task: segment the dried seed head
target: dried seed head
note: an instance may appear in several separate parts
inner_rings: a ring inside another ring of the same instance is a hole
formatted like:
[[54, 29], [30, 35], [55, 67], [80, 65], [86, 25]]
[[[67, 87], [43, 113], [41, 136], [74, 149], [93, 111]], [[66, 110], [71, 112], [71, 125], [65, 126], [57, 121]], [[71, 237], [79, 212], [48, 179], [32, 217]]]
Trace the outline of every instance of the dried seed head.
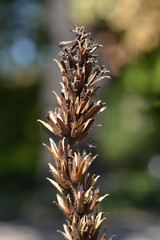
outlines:
[[93, 125], [95, 115], [104, 109], [105, 104], [100, 101], [96, 101], [95, 99], [96, 89], [95, 84], [105, 78], [109, 78], [109, 76], [105, 74], [108, 73], [104, 66], [98, 66], [97, 56], [93, 55], [94, 51], [101, 46], [95, 43], [92, 43], [90, 33], [86, 33], [84, 27], [77, 27], [76, 25], [76, 29], [72, 30], [76, 35], [76, 39], [71, 41], [61, 42], [58, 45], [62, 48], [62, 52], [58, 55], [62, 55], [62, 59], [60, 62], [54, 59], [57, 63], [62, 74], [62, 88], [60, 97], [55, 91], [54, 93], [58, 102], [58, 106], [57, 110], [53, 111], [49, 111], [47, 118], [48, 123], [40, 120], [39, 121], [54, 134], [60, 137], [66, 137], [71, 144], [83, 140], [89, 133], [93, 129], [92, 125]]
[[96, 157], [91, 154], [81, 154], [79, 150], [73, 152], [73, 144], [82, 140], [89, 134], [89, 132], [100, 125], [93, 127], [94, 118], [97, 114], [105, 109], [105, 103], [96, 100], [96, 92], [98, 88], [96, 84], [104, 78], [109, 78], [108, 73], [104, 66], [98, 66], [98, 61], [97, 56], [93, 54], [97, 48], [102, 46], [91, 42], [91, 34], [86, 32], [84, 28], [76, 26], [72, 32], [76, 34], [75, 40], [60, 42], [59, 45], [63, 50], [58, 54], [62, 58], [60, 62], [55, 59], [62, 74], [62, 88], [60, 97], [56, 92], [53, 91], [57, 100], [58, 106], [54, 111], [49, 111], [47, 117], [48, 123], [41, 120], [38, 120], [49, 130], [54, 134], [62, 139], [58, 143], [58, 147], [50, 137], [50, 146], [44, 144], [51, 154], [54, 160], [54, 164], [49, 163], [50, 171], [54, 178], [54, 180], [47, 178], [54, 185], [61, 195], [57, 194], [57, 201], [54, 202], [58, 207], [68, 218], [66, 226], [64, 223], [64, 232], [60, 231], [65, 238], [69, 240], [106, 240], [105, 234], [104, 232], [100, 238], [99, 232], [100, 226], [106, 218], [103, 212], [97, 213], [96, 205], [109, 195], [107, 194], [99, 198], [99, 187], [94, 189], [96, 182], [100, 176], [92, 175], [91, 177], [88, 171], [89, 167]]

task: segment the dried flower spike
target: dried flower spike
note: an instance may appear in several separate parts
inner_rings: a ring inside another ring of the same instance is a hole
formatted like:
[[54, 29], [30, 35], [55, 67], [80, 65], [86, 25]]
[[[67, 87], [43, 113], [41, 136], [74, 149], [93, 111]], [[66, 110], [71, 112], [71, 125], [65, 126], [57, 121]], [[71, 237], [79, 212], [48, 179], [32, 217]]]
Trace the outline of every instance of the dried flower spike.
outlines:
[[107, 194], [99, 198], [99, 187], [94, 189], [94, 186], [99, 177], [94, 174], [91, 176], [88, 172], [89, 167], [96, 157], [91, 154], [81, 154], [79, 150], [73, 151], [73, 145], [77, 142], [82, 141], [94, 128], [101, 125], [98, 125], [93, 127], [94, 117], [106, 108], [104, 103], [100, 100], [96, 101], [96, 92], [98, 88], [96, 84], [104, 78], [111, 78], [107, 74], [110, 72], [103, 66], [99, 66], [97, 55], [94, 55], [95, 50], [102, 46], [95, 43], [92, 43], [91, 34], [86, 32], [83, 26], [81, 27], [76, 26], [72, 32], [76, 34], [75, 40], [70, 41], [60, 42], [59, 45], [63, 50], [58, 54], [62, 58], [60, 62], [55, 59], [62, 74], [62, 88], [60, 97], [56, 92], [53, 91], [56, 97], [59, 106], [53, 111], [49, 111], [47, 117], [47, 122], [38, 119], [41, 123], [55, 135], [61, 138], [57, 147], [52, 138], [50, 138], [50, 146], [45, 145], [51, 154], [54, 160], [55, 165], [49, 164], [50, 171], [54, 179], [48, 179], [56, 188], [61, 193], [57, 195], [57, 202], [54, 202], [67, 217], [67, 225], [64, 223], [64, 232], [60, 231], [67, 240], [105, 240], [106, 237], [104, 232], [100, 238], [99, 230], [102, 223], [106, 218], [104, 212], [97, 213], [96, 205], [109, 195]]

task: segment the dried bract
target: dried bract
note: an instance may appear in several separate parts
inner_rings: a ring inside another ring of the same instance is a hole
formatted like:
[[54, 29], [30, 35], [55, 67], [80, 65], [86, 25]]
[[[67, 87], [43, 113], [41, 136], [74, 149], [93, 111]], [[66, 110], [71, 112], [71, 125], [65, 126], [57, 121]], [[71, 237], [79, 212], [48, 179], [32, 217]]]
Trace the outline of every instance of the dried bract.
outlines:
[[79, 150], [73, 151], [73, 145], [77, 142], [82, 141], [94, 128], [101, 125], [98, 125], [93, 127], [94, 117], [106, 108], [104, 103], [96, 99], [96, 92], [98, 88], [96, 84], [104, 78], [110, 78], [108, 75], [109, 71], [103, 66], [99, 66], [97, 56], [93, 54], [97, 48], [102, 46], [91, 42], [91, 34], [86, 32], [84, 28], [76, 26], [72, 32], [76, 34], [76, 40], [60, 42], [59, 45], [62, 50], [59, 54], [62, 59], [59, 61], [54, 58], [62, 74], [62, 88], [60, 96], [54, 91], [53, 92], [57, 100], [57, 109], [48, 111], [47, 122], [39, 120], [43, 125], [55, 135], [61, 138], [57, 146], [54, 141], [50, 137], [50, 146], [44, 144], [51, 154], [54, 160], [54, 164], [49, 163], [49, 168], [54, 180], [49, 178], [48, 179], [56, 188], [61, 193], [57, 195], [57, 202], [54, 202], [67, 217], [67, 225], [64, 224], [64, 232], [60, 231], [65, 238], [69, 240], [102, 240], [106, 239], [104, 232], [100, 238], [99, 232], [100, 226], [106, 218], [104, 212], [97, 213], [96, 205], [109, 195], [107, 194], [101, 197], [99, 195], [99, 187], [94, 187], [99, 177], [95, 175], [90, 176], [88, 172], [89, 167], [96, 157], [91, 154], [81, 154]]

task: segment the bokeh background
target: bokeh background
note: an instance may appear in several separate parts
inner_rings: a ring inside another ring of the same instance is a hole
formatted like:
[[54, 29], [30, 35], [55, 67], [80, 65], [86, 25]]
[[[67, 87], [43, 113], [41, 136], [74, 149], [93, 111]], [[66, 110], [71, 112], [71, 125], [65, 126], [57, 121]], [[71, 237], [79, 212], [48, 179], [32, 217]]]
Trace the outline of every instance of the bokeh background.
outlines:
[[11, 239], [22, 240], [38, 240], [63, 239], [61, 235], [56, 233], [57, 228], [62, 229], [63, 216], [52, 203], [55, 198], [55, 189], [44, 179], [49, 176], [47, 164], [51, 159], [48, 152], [42, 147], [42, 142], [48, 142], [48, 132], [36, 122], [38, 118], [45, 119], [48, 110], [56, 107], [56, 102], [51, 90], [60, 91], [60, 83], [61, 78], [58, 68], [52, 59], [56, 57], [59, 50], [57, 45], [58, 41], [74, 39], [74, 35], [69, 31], [74, 27], [74, 23], [86, 26], [87, 30], [92, 32], [95, 41], [105, 46], [99, 50], [99, 64], [105, 64], [110, 71], [112, 76], [111, 80], [104, 80], [98, 95], [107, 103], [108, 109], [98, 117], [98, 121], [102, 123], [103, 127], [95, 131], [82, 145], [88, 151], [99, 154], [99, 158], [93, 164], [90, 171], [102, 175], [99, 182], [102, 194], [108, 192], [111, 196], [102, 203], [99, 208], [111, 213], [108, 220], [105, 224], [108, 234], [116, 234], [118, 239], [132, 240], [141, 239], [139, 240], [159, 239], [160, 233], [159, 227], [160, 197], [160, 43], [160, 0], [80, 0], [1, 0], [0, 5], [0, 131], [1, 135], [0, 140], [0, 239], [7, 240]]

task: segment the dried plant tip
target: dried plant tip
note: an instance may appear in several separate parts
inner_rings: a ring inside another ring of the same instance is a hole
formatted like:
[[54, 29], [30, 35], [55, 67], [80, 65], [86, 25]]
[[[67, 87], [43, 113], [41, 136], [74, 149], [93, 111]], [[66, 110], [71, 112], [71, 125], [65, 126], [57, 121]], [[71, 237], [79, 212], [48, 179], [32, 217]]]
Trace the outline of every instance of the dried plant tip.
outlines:
[[68, 240], [106, 240], [105, 231], [100, 238], [99, 229], [103, 222], [106, 218], [103, 212], [97, 213], [96, 206], [106, 197], [110, 194], [99, 197], [99, 187], [95, 188], [95, 184], [100, 176], [95, 174], [91, 176], [88, 172], [90, 166], [97, 156], [92, 156], [91, 152], [88, 155], [85, 151], [81, 154], [79, 150], [75, 150], [76, 143], [81, 141], [93, 130], [101, 125], [93, 126], [95, 116], [106, 109], [105, 103], [97, 99], [96, 93], [99, 88], [95, 85], [106, 78], [110, 78], [109, 71], [103, 66], [99, 66], [98, 61], [98, 56], [93, 54], [98, 48], [103, 46], [96, 43], [92, 43], [91, 33], [87, 33], [84, 26], [79, 27], [75, 24], [75, 29], [71, 31], [76, 34], [76, 39], [69, 41], [63, 41], [58, 43], [62, 50], [58, 55], [61, 57], [61, 60], [53, 59], [57, 64], [62, 74], [61, 90], [61, 94], [57, 94], [54, 90], [53, 92], [56, 98], [58, 105], [56, 109], [48, 111], [47, 121], [37, 120], [53, 134], [61, 138], [57, 144], [50, 138], [50, 146], [43, 144], [49, 151], [53, 157], [54, 163], [49, 163], [50, 171], [54, 179], [47, 178], [54, 187], [59, 191], [60, 195], [57, 193], [57, 202], [54, 202], [62, 212], [66, 215], [68, 224], [63, 225], [64, 231], [58, 231]]

